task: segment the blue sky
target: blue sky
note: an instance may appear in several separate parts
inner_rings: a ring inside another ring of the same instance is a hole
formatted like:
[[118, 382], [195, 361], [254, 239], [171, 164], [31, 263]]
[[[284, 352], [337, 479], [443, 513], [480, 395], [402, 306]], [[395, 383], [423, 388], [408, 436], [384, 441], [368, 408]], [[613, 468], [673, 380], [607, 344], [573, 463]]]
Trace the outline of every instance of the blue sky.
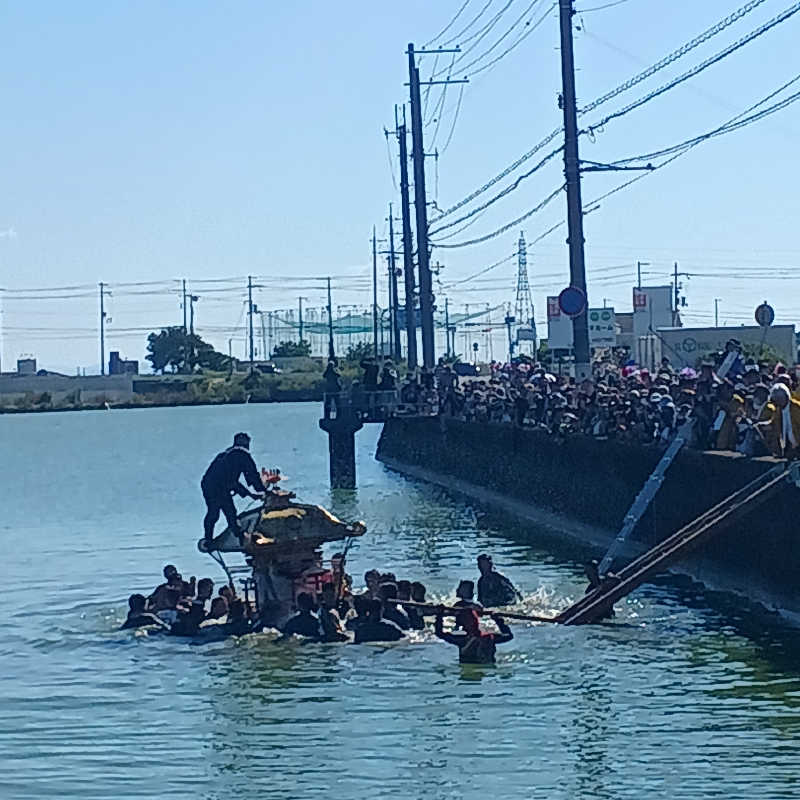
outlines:
[[[299, 281], [304, 276], [340, 275], [333, 304], [368, 306], [371, 225], [384, 237], [388, 202], [397, 201], [383, 133], [407, 90], [406, 42], [422, 44], [438, 34], [464, 0], [389, 2], [236, 2], [192, 2], [7, 2], [0, 11], [5, 43], [0, 53], [0, 82], [5, 122], [0, 131], [0, 287], [81, 286], [63, 299], [22, 300], [8, 292], [2, 299], [4, 369], [21, 353], [35, 353], [43, 365], [68, 370], [97, 367], [97, 302], [93, 284], [180, 279], [196, 280], [198, 330], [223, 350], [231, 336], [241, 352], [243, 280], [216, 294], [202, 280], [250, 275], [267, 276], [256, 300], [265, 309], [294, 307], [301, 293], [310, 307], [322, 305], [321, 283]], [[629, 307], [636, 260], [649, 261], [647, 282], [664, 283], [675, 259], [692, 276], [685, 285], [688, 323], [710, 323], [719, 297], [721, 323], [750, 322], [753, 308], [765, 298], [774, 303], [779, 323], [800, 318], [800, 291], [791, 270], [800, 259], [796, 235], [798, 163], [793, 150], [800, 131], [800, 107], [792, 106], [772, 117], [706, 144], [606, 201], [586, 218], [587, 264], [591, 304]], [[427, 164], [429, 194], [444, 209], [506, 167], [561, 122], [556, 100], [560, 85], [557, 14], [552, 10], [522, 45], [467, 84], [448, 150]], [[799, 73], [800, 13], [727, 59], [581, 143], [583, 158], [604, 161], [659, 149], [717, 126]], [[740, 6], [745, 0], [631, 0], [600, 10], [608, 0], [580, 0], [575, 41], [579, 103], [583, 104], [627, 79]], [[175, 284], [111, 292], [108, 347], [141, 358], [145, 334], [133, 330], [181, 321]], [[509, 233], [479, 246], [435, 252], [446, 285], [514, 253], [520, 229], [530, 241], [565, 216], [564, 196]], [[480, 236], [521, 215], [561, 184], [561, 166], [556, 159], [450, 241]], [[792, 4], [787, 0], [767, 0], [757, 10], [659, 75], [588, 116], [587, 122], [675, 76]], [[544, 318], [545, 297], [568, 283], [563, 228], [530, 249], [528, 260], [538, 319]], [[447, 293], [453, 308], [514, 301], [515, 263], [509, 262], [487, 274], [485, 282], [454, 287]], [[449, 88], [440, 115], [433, 116], [440, 90], [431, 91], [425, 141], [441, 151], [453, 122], [459, 87]], [[514, 0], [472, 55], [480, 55], [530, 7], [529, 0]], [[584, 198], [598, 196], [629, 175], [586, 175]], [[472, 0], [445, 39], [477, 15], [486, 0]], [[450, 62], [427, 55], [420, 62], [423, 77]], [[508, 2], [494, 0], [467, 39]], [[541, 17], [552, 4], [542, 0], [531, 12]]]

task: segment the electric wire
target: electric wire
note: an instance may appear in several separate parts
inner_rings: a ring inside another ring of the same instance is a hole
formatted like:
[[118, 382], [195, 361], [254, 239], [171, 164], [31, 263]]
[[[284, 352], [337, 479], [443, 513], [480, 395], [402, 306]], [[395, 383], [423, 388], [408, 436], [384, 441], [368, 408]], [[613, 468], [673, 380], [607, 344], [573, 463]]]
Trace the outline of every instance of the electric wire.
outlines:
[[[502, 8], [483, 27], [466, 39], [459, 42], [459, 46], [472, 42], [470, 46], [460, 52], [454, 60], [454, 65], [461, 63], [463, 59], [478, 47], [483, 39], [490, 34], [492, 30], [499, 22], [502, 17], [509, 8], [513, 4], [514, 0], [508, 0]], [[443, 74], [446, 70], [432, 73], [432, 78], [436, 78]]]
[[430, 231], [430, 235], [434, 235], [465, 221], [474, 215], [486, 209], [513, 191], [517, 189], [521, 182], [535, 173], [543, 167], [557, 155], [563, 151], [563, 146], [560, 146], [549, 153], [540, 160], [533, 168], [519, 176], [513, 183], [506, 187], [500, 192], [481, 205], [472, 210], [456, 220], [452, 221]]
[[550, 14], [558, 5], [555, 1], [542, 15], [542, 16], [513, 42], [500, 54], [485, 64], [482, 65], [466, 75], [467, 78], [471, 78], [490, 68], [507, 56], [521, 43], [536, 30], [537, 30]]
[[[749, 2], [655, 64], [579, 110], [579, 114], [585, 114], [631, 88], [674, 62], [739, 20], [767, 0], [751, 0]], [[449, 215], [468, 204], [514, 171], [562, 133], [564, 127], [560, 126], [549, 133], [544, 139], [483, 185], [458, 202], [444, 210], [434, 221]], [[600, 122], [589, 130], [600, 127]]]
[[[469, 69], [477, 64], [495, 50], [525, 19], [528, 15], [532, 14], [536, 6], [540, 4], [544, 0], [533, 0], [522, 13], [511, 25], [488, 49], [468, 63], [459, 67], [459, 71]], [[460, 64], [461, 58], [455, 63]], [[530, 20], [525, 24], [530, 26]]]
[[423, 45], [423, 48], [426, 48], [437, 41], [449, 31], [458, 20], [469, 4], [472, 0], [465, 0], [465, 1], [450, 21], [438, 34]]
[[750, 1], [697, 36], [643, 71], [634, 76], [607, 93], [601, 96], [579, 110], [579, 114], [587, 113], [613, 98], [635, 86], [670, 65], [735, 23], [759, 6], [767, 0], [750, 0]]
[[585, 129], [582, 133], [591, 132], [604, 127], [608, 122], [621, 117], [642, 106], [691, 78], [735, 52], [778, 25], [786, 21], [800, 11], [800, 2], [797, 2], [770, 20], [694, 67], [618, 110], [607, 115], [598, 122]]
[[488, 241], [504, 233], [540, 211], [556, 198], [565, 188], [565, 184], [562, 184], [536, 206], [519, 217], [486, 235], [471, 240], [449, 244], [443, 244], [435, 242], [431, 242], [432, 246], [447, 249], [455, 249], [470, 246]]
[[477, 23], [492, 4], [494, 0], [488, 0], [485, 4], [474, 18], [458, 33], [446, 41], [439, 43], [439, 47], [446, 47], [454, 43], [462, 41], [462, 37]]
[[780, 87], [747, 109], [716, 128], [703, 134], [691, 138], [670, 147], [633, 157], [613, 161], [611, 166], [621, 166], [666, 156], [686, 149], [690, 149], [705, 140], [726, 134], [747, 126], [783, 109], [800, 99], [800, 91], [756, 113], [752, 113], [758, 108], [773, 99], [790, 86], [800, 80], [800, 73]]
[[452, 140], [459, 115], [462, 103], [465, 85], [462, 83], [459, 89], [459, 94], [449, 133], [446, 141], [441, 151], [442, 155], [447, 150]]

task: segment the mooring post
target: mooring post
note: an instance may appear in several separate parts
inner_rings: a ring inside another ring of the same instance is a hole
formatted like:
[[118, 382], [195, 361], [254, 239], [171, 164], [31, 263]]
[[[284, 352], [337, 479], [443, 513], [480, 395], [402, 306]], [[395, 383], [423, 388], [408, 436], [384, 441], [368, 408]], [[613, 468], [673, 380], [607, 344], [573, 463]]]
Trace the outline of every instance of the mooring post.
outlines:
[[364, 426], [358, 414], [349, 407], [338, 409], [335, 417], [319, 419], [319, 427], [328, 434], [330, 479], [331, 488], [355, 489], [356, 485], [355, 434]]

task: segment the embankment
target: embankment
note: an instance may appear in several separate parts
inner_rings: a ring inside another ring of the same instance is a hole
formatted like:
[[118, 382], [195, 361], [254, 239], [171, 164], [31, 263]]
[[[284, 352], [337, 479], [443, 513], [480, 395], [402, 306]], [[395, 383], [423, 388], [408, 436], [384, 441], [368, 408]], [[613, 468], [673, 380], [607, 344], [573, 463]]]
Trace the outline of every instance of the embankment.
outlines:
[[[661, 457], [659, 450], [580, 436], [560, 437], [507, 425], [467, 423], [449, 419], [391, 418], [384, 426], [376, 457], [393, 469], [436, 483], [549, 528], [558, 535], [576, 538], [595, 546], [601, 554], [621, 526], [626, 511]], [[762, 603], [800, 615], [800, 489], [788, 484], [770, 504], [750, 513], [742, 521], [688, 556], [677, 568], [715, 588], [734, 591]], [[777, 463], [772, 458], [746, 459], [735, 454], [698, 452], [683, 449], [671, 467], [655, 501], [640, 522], [632, 539], [640, 549], [657, 543]]]

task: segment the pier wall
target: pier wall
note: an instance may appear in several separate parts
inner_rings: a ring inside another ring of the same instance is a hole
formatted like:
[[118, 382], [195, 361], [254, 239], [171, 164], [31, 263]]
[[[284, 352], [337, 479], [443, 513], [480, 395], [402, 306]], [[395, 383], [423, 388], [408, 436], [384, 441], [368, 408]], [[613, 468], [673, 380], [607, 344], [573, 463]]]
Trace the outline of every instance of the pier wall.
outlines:
[[[378, 446], [377, 458], [393, 468], [422, 477], [556, 529], [558, 533], [587, 541], [602, 552], [621, 526], [626, 512], [661, 457], [657, 449], [575, 435], [566, 438], [508, 425], [468, 423], [442, 418], [392, 418], [385, 424]], [[763, 603], [800, 612], [800, 490], [788, 484], [776, 499], [690, 555], [677, 569], [713, 586], [739, 592]], [[683, 449], [669, 469], [662, 488], [632, 537], [634, 547], [643, 548], [657, 543], [776, 464], [773, 458], [747, 459], [732, 453], [712, 453]]]

